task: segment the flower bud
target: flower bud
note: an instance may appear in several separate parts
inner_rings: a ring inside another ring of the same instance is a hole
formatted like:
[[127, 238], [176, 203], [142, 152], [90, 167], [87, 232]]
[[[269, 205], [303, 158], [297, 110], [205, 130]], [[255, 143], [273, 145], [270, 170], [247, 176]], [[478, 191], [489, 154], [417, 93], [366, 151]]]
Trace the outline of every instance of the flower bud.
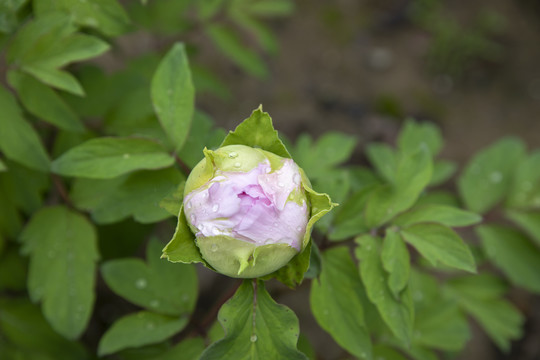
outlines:
[[242, 145], [229, 145], [214, 151], [205, 150], [205, 158], [195, 167], [186, 181], [183, 204], [186, 220], [196, 239], [196, 243], [204, 260], [217, 271], [228, 276], [245, 278], [260, 277], [273, 272], [285, 265], [297, 254], [303, 250], [307, 224], [310, 216], [310, 208], [303, 184], [307, 182], [300, 168], [290, 159], [284, 158], [267, 151]]

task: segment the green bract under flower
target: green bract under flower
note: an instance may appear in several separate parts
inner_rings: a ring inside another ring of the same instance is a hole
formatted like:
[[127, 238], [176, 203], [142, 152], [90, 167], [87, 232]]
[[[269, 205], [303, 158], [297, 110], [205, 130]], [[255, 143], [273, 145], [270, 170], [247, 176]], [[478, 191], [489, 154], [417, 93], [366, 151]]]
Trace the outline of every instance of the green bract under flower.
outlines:
[[194, 168], [186, 181], [183, 203], [175, 236], [164, 250], [164, 256], [172, 261], [187, 262], [201, 262], [220, 273], [233, 277], [252, 278], [273, 274], [288, 284], [300, 282], [309, 264], [310, 235], [313, 224], [334, 206], [326, 194], [319, 194], [312, 190], [309, 181], [301, 170], [293, 161], [272, 127], [270, 117], [259, 109], [233, 132], [229, 134], [220, 148], [214, 151], [204, 149], [204, 158]]

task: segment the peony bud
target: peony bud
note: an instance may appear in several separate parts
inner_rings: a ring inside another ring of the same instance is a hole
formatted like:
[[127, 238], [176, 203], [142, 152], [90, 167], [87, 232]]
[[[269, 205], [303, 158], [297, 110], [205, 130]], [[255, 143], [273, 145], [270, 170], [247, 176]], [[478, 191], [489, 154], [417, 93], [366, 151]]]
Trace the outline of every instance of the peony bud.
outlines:
[[233, 277], [246, 278], [273, 277], [287, 285], [293, 287], [301, 282], [310, 264], [311, 244], [311, 232], [315, 223], [336, 206], [327, 194], [316, 192], [302, 170], [295, 163], [273, 127], [270, 116], [260, 107], [225, 137], [220, 148], [214, 151], [204, 150], [205, 158], [194, 167], [185, 183], [183, 201], [178, 212], [177, 226], [172, 238], [163, 250], [163, 257], [173, 262], [188, 263], [198, 262], [220, 273]]
[[242, 145], [229, 145], [214, 151], [205, 151], [205, 157], [193, 170], [186, 182], [183, 205], [187, 222], [196, 239], [196, 243], [204, 260], [219, 272], [232, 277], [260, 277], [275, 271], [286, 264], [298, 253], [303, 250], [303, 243], [310, 214], [308, 200], [303, 186], [301, 170], [291, 159], [284, 158], [267, 151]]

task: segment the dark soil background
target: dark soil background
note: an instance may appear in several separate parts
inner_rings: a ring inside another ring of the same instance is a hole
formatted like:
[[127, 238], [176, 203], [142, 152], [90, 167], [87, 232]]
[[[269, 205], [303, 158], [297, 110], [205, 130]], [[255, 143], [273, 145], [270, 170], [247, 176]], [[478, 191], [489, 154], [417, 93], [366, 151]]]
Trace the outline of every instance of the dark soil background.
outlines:
[[[515, 135], [525, 140], [531, 150], [540, 146], [540, 45], [540, 4], [536, 1], [483, 0], [471, 1], [460, 0], [441, 2], [444, 16], [465, 28], [474, 26], [475, 16], [483, 11], [490, 11], [499, 16], [502, 23], [501, 30], [489, 39], [500, 46], [500, 55], [495, 60], [474, 55], [462, 63], [458, 74], [448, 74], [444, 68], [430, 65], [433, 56], [430, 52], [436, 40], [433, 33], [411, 20], [409, 13], [412, 1], [368, 1], [348, 0], [320, 1], [298, 1], [293, 17], [274, 22], [273, 26], [280, 43], [279, 55], [267, 59], [271, 73], [268, 79], [263, 81], [247, 76], [228, 61], [211, 45], [202, 44], [203, 59], [213, 66], [231, 87], [233, 100], [228, 102], [211, 99], [200, 99], [200, 107], [209, 112], [220, 126], [231, 130], [260, 104], [272, 115], [276, 129], [292, 140], [304, 131], [316, 137], [327, 131], [341, 131], [358, 137], [359, 141], [353, 161], [364, 162], [363, 148], [366, 143], [377, 140], [393, 143], [403, 120], [408, 116], [437, 123], [441, 127], [446, 143], [442, 156], [463, 165], [474, 153], [503, 136]], [[525, 294], [515, 293], [513, 299], [528, 315], [524, 339], [514, 344], [511, 354], [501, 354], [474, 324], [474, 337], [458, 360], [514, 359], [540, 359], [540, 301], [532, 300]], [[309, 286], [304, 285], [295, 291], [276, 296], [278, 301], [291, 307], [301, 320], [301, 329], [310, 339], [321, 359], [342, 359], [347, 357], [327, 334], [319, 328], [309, 311]]]

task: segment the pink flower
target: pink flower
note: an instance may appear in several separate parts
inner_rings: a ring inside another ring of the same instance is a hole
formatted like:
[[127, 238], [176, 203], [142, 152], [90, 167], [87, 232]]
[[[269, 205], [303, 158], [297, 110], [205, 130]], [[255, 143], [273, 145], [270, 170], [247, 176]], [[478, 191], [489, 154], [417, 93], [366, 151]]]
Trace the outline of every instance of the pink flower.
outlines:
[[184, 207], [186, 215], [195, 232], [199, 242], [208, 237], [223, 235], [258, 245], [279, 244], [286, 244], [300, 251], [308, 219], [308, 210], [305, 198], [300, 200], [295, 194], [301, 194], [300, 177], [298, 166], [291, 159], [283, 159], [283, 165], [279, 170], [272, 172], [269, 161], [265, 161], [247, 173], [243, 172], [217, 171], [214, 177], [203, 187], [190, 192], [184, 199]]
[[[229, 145], [212, 152], [207, 152], [207, 156], [193, 171], [187, 181], [183, 204], [187, 222], [196, 237], [196, 242], [205, 260], [218, 271], [233, 277], [259, 277], [274, 271], [286, 264], [294, 255], [303, 250], [307, 224], [309, 219], [309, 205], [302, 182], [301, 170], [293, 161], [262, 150], [240, 145]], [[264, 252], [266, 258], [253, 261], [259, 252]], [[265, 246], [264, 251], [254, 249]]]

